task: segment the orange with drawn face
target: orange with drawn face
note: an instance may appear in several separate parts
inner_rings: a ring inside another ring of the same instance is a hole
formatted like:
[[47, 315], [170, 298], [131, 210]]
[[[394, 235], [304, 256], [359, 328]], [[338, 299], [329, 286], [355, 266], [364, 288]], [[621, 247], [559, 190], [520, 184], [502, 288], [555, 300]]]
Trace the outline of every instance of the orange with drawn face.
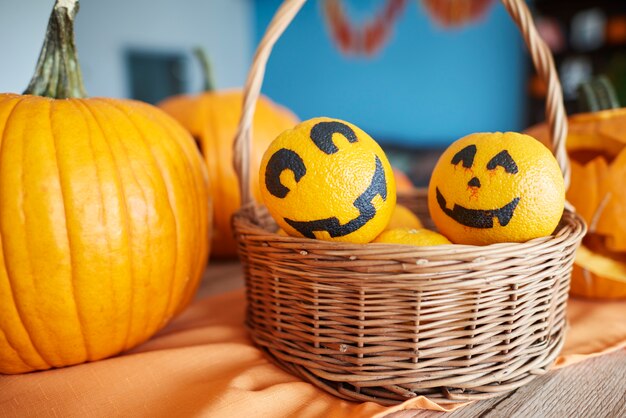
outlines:
[[557, 162], [549, 150], [542, 144], [530, 136], [512, 132], [500, 133], [473, 133], [455, 142], [442, 154], [433, 171], [429, 185], [428, 200], [430, 214], [438, 229], [454, 243], [483, 245], [500, 242], [521, 242], [551, 234], [558, 224], [564, 208], [565, 194], [564, 182]]
[[290, 236], [314, 238], [323, 240], [362, 243], [370, 242], [384, 230], [390, 219], [396, 203], [396, 188], [392, 169], [381, 147], [366, 133], [353, 124], [341, 120], [328, 118], [315, 118], [303, 122], [279, 135], [270, 145], [262, 158], [259, 180], [262, 198], [270, 213], [280, 227]]

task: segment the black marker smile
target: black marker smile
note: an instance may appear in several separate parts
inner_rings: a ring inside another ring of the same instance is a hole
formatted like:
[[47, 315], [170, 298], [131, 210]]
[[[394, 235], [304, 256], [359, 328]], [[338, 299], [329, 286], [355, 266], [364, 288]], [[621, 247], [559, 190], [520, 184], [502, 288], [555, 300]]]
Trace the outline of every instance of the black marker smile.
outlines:
[[446, 208], [446, 201], [438, 188], [436, 188], [437, 200], [440, 207], [447, 215], [459, 223], [465, 226], [485, 229], [493, 227], [493, 218], [497, 218], [501, 226], [506, 226], [510, 221], [513, 215], [515, 209], [521, 199], [517, 197], [507, 204], [499, 209], [485, 210], [470, 209], [454, 204], [453, 209]]
[[354, 201], [354, 205], [359, 211], [359, 216], [342, 225], [337, 217], [333, 217], [311, 221], [297, 221], [286, 218], [284, 218], [287, 223], [306, 237], [311, 238], [315, 238], [314, 231], [327, 231], [331, 237], [341, 237], [349, 234], [359, 229], [373, 218], [376, 214], [376, 209], [372, 201], [379, 194], [383, 200], [387, 200], [387, 186], [385, 173], [380, 158], [375, 156], [376, 166], [372, 180], [368, 188]]

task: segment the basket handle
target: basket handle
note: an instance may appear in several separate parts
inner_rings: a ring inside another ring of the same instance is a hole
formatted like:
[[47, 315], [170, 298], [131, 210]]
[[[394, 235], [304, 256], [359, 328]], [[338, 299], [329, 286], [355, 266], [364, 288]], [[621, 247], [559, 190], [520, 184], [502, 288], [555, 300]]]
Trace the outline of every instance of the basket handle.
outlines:
[[[248, 207], [253, 201], [250, 185], [249, 165], [252, 121], [257, 101], [259, 97], [268, 59], [274, 45], [292, 21], [307, 0], [285, 0], [279, 8], [269, 25], [256, 51], [246, 82], [242, 112], [234, 144], [233, 162], [239, 181], [242, 207]], [[565, 147], [567, 132], [567, 123], [561, 86], [550, 49], [538, 34], [530, 12], [524, 0], [501, 0], [521, 32], [531, 55], [534, 66], [542, 80], [548, 85], [546, 108], [546, 118], [549, 124], [552, 149], [564, 177], [566, 189], [569, 185], [570, 169]]]

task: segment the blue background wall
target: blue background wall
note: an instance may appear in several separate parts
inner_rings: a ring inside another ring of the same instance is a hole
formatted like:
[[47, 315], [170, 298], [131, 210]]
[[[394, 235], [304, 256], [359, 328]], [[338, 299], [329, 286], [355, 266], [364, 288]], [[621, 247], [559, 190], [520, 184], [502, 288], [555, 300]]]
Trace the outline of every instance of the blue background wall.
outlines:
[[[523, 42], [514, 24], [498, 1], [480, 23], [453, 30], [443, 30], [428, 18], [417, 1], [410, 1], [399, 20], [390, 42], [383, 51], [374, 57], [346, 57], [332, 44], [321, 10], [321, 1], [309, 0], [278, 43], [269, 61], [263, 91], [273, 99], [291, 108], [303, 119], [319, 116], [338, 117], [355, 123], [382, 143], [419, 147], [439, 147], [471, 132], [503, 130], [520, 130], [524, 128], [524, 84], [527, 68], [527, 57]], [[281, 0], [277, 0], [255, 1], [255, 35], [257, 44]], [[352, 21], [363, 21], [381, 7], [381, 0], [344, 0]]]

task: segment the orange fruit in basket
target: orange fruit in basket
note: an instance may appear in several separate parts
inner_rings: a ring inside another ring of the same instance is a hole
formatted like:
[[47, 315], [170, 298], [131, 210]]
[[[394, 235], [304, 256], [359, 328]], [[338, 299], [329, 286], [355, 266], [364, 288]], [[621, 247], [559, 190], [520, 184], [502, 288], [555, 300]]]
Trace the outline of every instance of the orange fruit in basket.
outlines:
[[399, 228], [407, 228], [418, 229], [423, 227], [421, 222], [417, 216], [409, 209], [405, 206], [397, 203], [393, 212], [389, 223], [385, 229], [387, 230]]
[[372, 242], [377, 243], [402, 244], [420, 246], [429, 246], [451, 244], [451, 242], [444, 236], [436, 232], [422, 228], [418, 229], [410, 228], [397, 228], [395, 229], [387, 230], [383, 232]]
[[472, 134], [458, 140], [445, 150], [434, 168], [429, 185], [428, 200], [430, 214], [438, 229], [454, 243], [483, 245], [500, 242], [522, 242], [535, 238], [550, 235], [556, 228], [564, 210], [565, 190], [563, 178], [557, 162], [548, 148], [532, 137], [514, 132]]
[[396, 202], [396, 188], [392, 169], [381, 147], [366, 133], [354, 125], [340, 120], [327, 118], [316, 118], [301, 123], [278, 136], [270, 145], [262, 159], [259, 179], [262, 198], [270, 213], [280, 227], [289, 235], [328, 240], [358, 243], [368, 243], [384, 230], [390, 219]]

